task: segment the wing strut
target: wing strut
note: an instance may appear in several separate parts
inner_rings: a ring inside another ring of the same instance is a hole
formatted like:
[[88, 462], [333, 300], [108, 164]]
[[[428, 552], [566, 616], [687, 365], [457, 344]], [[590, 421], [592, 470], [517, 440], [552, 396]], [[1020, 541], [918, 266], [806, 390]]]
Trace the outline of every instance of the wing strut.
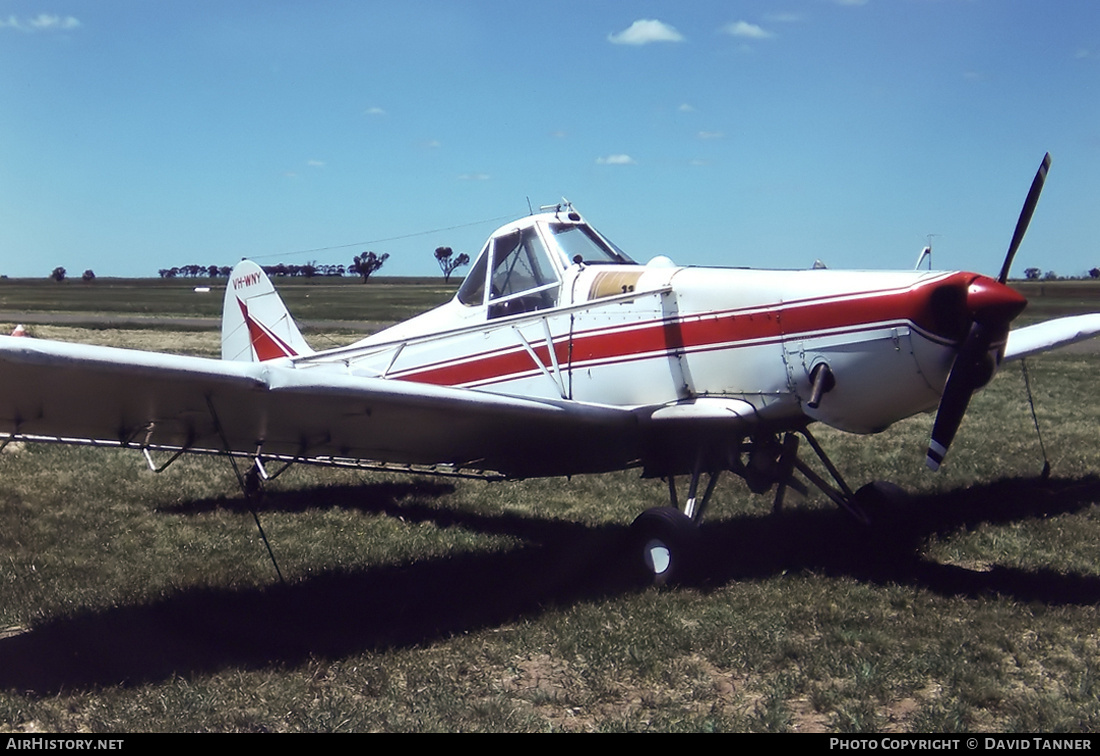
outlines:
[[286, 581], [281, 572], [271, 546], [258, 516], [256, 505], [263, 497], [263, 487], [262, 480], [266, 478], [266, 471], [261, 475], [262, 466], [258, 457], [254, 460], [253, 466], [243, 475], [238, 465], [211, 398], [208, 394], [206, 400], [214, 426], [225, 448], [248, 507], [253, 517], [280, 582], [286, 585]]
[[1034, 403], [1026, 361], [1026, 359], [1020, 359], [1025, 388], [1034, 425], [1037, 435], [1039, 444], [1044, 460], [1041, 476], [1042, 481], [1046, 482], [1050, 479], [1051, 467], [1045, 446], [1043, 441]]

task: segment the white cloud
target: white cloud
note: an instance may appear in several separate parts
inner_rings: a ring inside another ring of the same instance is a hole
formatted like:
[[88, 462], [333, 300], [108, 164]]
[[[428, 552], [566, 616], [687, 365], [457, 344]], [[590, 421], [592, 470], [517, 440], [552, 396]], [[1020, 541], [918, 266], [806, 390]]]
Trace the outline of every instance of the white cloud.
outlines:
[[700, 131], [697, 135], [699, 139], [705, 140], [720, 139], [724, 138], [725, 134], [719, 131]]
[[74, 17], [70, 16], [61, 17], [61, 16], [43, 13], [28, 19], [20, 19], [15, 16], [10, 16], [6, 19], [0, 19], [0, 29], [9, 28], [24, 32], [70, 31], [81, 26], [81, 22]]
[[365, 115], [372, 116], [383, 116], [387, 115], [387, 111], [380, 107], [375, 106], [369, 108], [365, 111]]
[[743, 21], [739, 21], [724, 26], [722, 31], [734, 37], [753, 39], [767, 39], [776, 36], [772, 33], [765, 30], [760, 26]]
[[465, 173], [458, 176], [459, 180], [478, 181], [486, 181], [491, 178], [489, 174], [485, 173]]
[[695, 112], [695, 108], [691, 105], [687, 103], [682, 103], [678, 108], [678, 112], [686, 113]]
[[307, 166], [315, 168], [323, 168], [326, 162], [318, 160], [312, 159], [307, 161]]
[[600, 165], [633, 165], [637, 162], [629, 155], [625, 154], [614, 154], [602, 157], [599, 157], [596, 162]]
[[54, 15], [40, 14], [30, 21], [31, 26], [38, 30], [69, 30], [77, 28], [81, 25], [77, 18], [70, 16], [62, 17]]
[[684, 41], [684, 37], [673, 27], [658, 20], [648, 19], [641, 19], [635, 21], [624, 31], [608, 35], [608, 40], [614, 44], [643, 45], [655, 42], [679, 42]]

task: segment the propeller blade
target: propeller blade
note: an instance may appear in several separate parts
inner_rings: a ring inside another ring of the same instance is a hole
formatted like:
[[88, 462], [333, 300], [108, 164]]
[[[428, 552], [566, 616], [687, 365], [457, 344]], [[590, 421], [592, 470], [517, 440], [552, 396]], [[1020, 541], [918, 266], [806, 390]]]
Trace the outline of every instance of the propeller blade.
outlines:
[[1043, 187], [1051, 162], [1051, 155], [1047, 152], [1034, 178], [1020, 215], [1003, 265], [997, 280], [1003, 284], [1007, 281], [1012, 262], [1025, 234], [1033, 214]]
[[933, 471], [938, 471], [946, 455], [952, 441], [960, 425], [971, 396], [971, 392], [956, 391], [957, 396], [948, 402], [949, 393], [946, 389], [937, 414], [933, 431], [927, 451], [926, 464]]
[[972, 327], [957, 356], [947, 381], [936, 416], [928, 449], [926, 463], [934, 471], [938, 470], [956, 434], [973, 393], [983, 382], [988, 372], [984, 365], [992, 340], [991, 330], [977, 323]]
[[1026, 232], [1041, 193], [1052, 159], [1047, 152], [1034, 178], [1020, 215], [996, 285], [983, 276], [970, 281], [966, 295], [966, 305], [970, 320], [969, 332], [958, 352], [948, 377], [937, 413], [927, 454], [927, 465], [933, 470], [938, 470], [956, 434], [973, 393], [988, 381], [996, 367], [989, 354], [995, 339], [1007, 333], [1009, 324], [1026, 305], [1026, 299], [1005, 286], [1013, 260]]

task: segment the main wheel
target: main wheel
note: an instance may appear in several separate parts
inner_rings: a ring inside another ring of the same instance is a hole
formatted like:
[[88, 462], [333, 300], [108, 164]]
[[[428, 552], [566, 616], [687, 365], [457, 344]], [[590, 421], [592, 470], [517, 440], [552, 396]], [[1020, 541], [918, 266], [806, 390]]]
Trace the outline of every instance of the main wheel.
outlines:
[[631, 525], [632, 558], [637, 566], [639, 575], [647, 585], [664, 586], [688, 576], [698, 542], [698, 527], [691, 519], [675, 508], [669, 507], [660, 507], [644, 511]]
[[873, 481], [858, 489], [852, 499], [852, 506], [865, 521], [865, 524], [876, 525], [882, 525], [888, 522], [909, 500], [909, 495], [905, 490], [894, 484], [886, 481]]

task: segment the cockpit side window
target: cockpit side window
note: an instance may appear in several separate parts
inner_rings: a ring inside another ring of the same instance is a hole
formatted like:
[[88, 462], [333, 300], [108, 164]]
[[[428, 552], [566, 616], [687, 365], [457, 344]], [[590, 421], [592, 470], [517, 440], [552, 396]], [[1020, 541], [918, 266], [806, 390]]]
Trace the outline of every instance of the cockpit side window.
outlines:
[[525, 291], [547, 283], [548, 279], [543, 269], [548, 267], [544, 253], [540, 255], [541, 245], [533, 229], [526, 230], [498, 237], [494, 241], [494, 261], [490, 299], [505, 297]]
[[492, 267], [489, 296], [490, 304], [488, 318], [494, 318], [553, 307], [557, 302], [559, 284], [547, 251], [534, 227], [530, 227], [499, 236], [493, 240]]

